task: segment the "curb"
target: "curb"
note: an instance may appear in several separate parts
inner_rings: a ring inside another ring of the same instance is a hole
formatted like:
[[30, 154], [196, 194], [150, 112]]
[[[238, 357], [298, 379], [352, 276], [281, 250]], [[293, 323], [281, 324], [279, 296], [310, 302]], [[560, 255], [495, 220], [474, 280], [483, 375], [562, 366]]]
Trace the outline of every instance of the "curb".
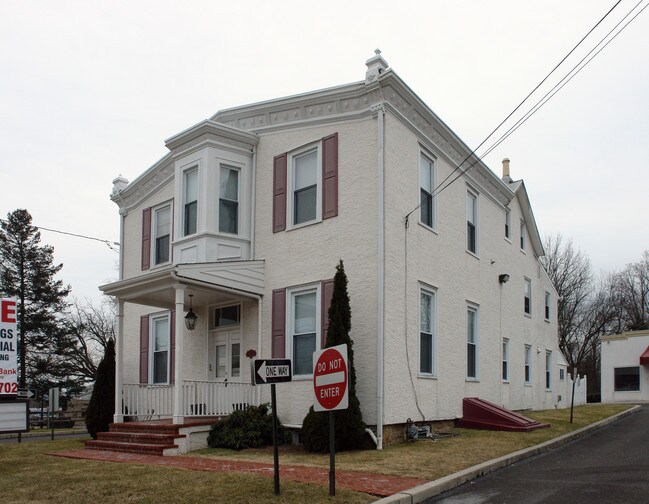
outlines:
[[622, 418], [638, 411], [641, 407], [637, 405], [627, 410], [595, 423], [534, 446], [485, 462], [476, 465], [461, 471], [392, 495], [374, 502], [377, 504], [415, 504], [457, 487], [468, 481], [472, 480], [536, 455], [551, 451], [574, 440], [582, 438]]

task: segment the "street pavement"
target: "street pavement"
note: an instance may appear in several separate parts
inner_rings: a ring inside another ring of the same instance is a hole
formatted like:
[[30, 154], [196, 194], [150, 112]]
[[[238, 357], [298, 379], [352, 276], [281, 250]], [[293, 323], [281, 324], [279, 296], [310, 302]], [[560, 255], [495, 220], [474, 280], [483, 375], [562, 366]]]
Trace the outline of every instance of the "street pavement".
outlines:
[[425, 501], [430, 504], [516, 504], [521, 503], [528, 504], [597, 504], [602, 503], [629, 504], [649, 502], [649, 405], [643, 405], [637, 413], [626, 416], [584, 438], [571, 442], [556, 450], [522, 461], [478, 479], [473, 480], [451, 491]]

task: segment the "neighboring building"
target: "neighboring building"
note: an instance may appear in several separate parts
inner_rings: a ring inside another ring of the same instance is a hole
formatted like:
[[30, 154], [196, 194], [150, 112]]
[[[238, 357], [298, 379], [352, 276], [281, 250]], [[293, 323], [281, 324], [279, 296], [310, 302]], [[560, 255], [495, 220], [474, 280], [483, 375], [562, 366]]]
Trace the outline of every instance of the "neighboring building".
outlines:
[[645, 401], [649, 401], [649, 330], [642, 330], [638, 331], [631, 331], [616, 335], [605, 336], [601, 337], [601, 399], [602, 403]]
[[[443, 420], [461, 416], [462, 397], [477, 396], [513, 409], [548, 408], [557, 405], [558, 362], [556, 293], [538, 259], [544, 252], [524, 183], [510, 179], [509, 160], [504, 160], [502, 179], [472, 155], [470, 150], [401, 79], [378, 53], [368, 61], [365, 81], [225, 110], [165, 141], [170, 152], [131, 183], [120, 177], [114, 181], [112, 200], [120, 206], [122, 240], [119, 281], [100, 288], [119, 300], [117, 351], [117, 423], [127, 415], [172, 417], [177, 424], [189, 416], [223, 414], [244, 403], [270, 400], [268, 387], [250, 387], [249, 356], [292, 358], [294, 382], [277, 386], [280, 421], [298, 427], [312, 403], [312, 352], [322, 346], [335, 266], [342, 257], [349, 281], [357, 388], [364, 419], [375, 430], [380, 445], [392, 426], [412, 420]], [[199, 317], [194, 331], [186, 331], [183, 319], [190, 308]]]

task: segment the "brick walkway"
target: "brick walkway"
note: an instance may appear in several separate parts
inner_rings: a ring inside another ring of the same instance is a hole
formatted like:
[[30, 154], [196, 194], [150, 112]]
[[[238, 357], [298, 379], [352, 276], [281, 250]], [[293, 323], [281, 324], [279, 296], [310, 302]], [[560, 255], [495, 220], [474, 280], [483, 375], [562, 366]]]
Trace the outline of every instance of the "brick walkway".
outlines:
[[[245, 461], [237, 461], [198, 457], [178, 456], [155, 456], [95, 450], [81, 450], [51, 453], [49, 455], [78, 459], [164, 466], [200, 471], [217, 472], [228, 472], [232, 471], [258, 474], [262, 476], [273, 477], [273, 465], [269, 464]], [[383, 497], [408, 489], [426, 482], [421, 479], [350, 471], [336, 470], [336, 487]], [[329, 478], [327, 469], [313, 467], [284, 465], [280, 462], [280, 480], [287, 480], [303, 483], [312, 483], [328, 486]]]

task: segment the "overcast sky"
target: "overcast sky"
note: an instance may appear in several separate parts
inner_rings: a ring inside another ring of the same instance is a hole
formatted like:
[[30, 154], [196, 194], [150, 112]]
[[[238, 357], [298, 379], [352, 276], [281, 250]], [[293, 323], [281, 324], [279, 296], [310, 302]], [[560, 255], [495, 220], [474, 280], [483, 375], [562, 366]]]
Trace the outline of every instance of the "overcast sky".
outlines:
[[[615, 4], [615, 0], [475, 1], [462, 0], [390, 1], [330, 1], [324, 4], [301, 1], [58, 1], [0, 0], [0, 218], [17, 208], [27, 208], [37, 226], [114, 241], [120, 240], [117, 206], [108, 200], [113, 178], [121, 174], [132, 180], [165, 154], [164, 140], [224, 108], [363, 80], [366, 61], [377, 47], [398, 75], [472, 148], [477, 146], [597, 22]], [[524, 178], [541, 235], [561, 233], [589, 255], [596, 271], [617, 271], [649, 249], [647, 233], [649, 102], [649, 8], [522, 127], [484, 159], [494, 172], [501, 174], [501, 159], [509, 156], [513, 179]], [[42, 241], [55, 247], [55, 261], [65, 264], [60, 275], [77, 297], [99, 299], [98, 285], [117, 279], [117, 254], [104, 243], [42, 231]], [[543, 88], [545, 93], [636, 4], [638, 0], [622, 0], [591, 38]]]

